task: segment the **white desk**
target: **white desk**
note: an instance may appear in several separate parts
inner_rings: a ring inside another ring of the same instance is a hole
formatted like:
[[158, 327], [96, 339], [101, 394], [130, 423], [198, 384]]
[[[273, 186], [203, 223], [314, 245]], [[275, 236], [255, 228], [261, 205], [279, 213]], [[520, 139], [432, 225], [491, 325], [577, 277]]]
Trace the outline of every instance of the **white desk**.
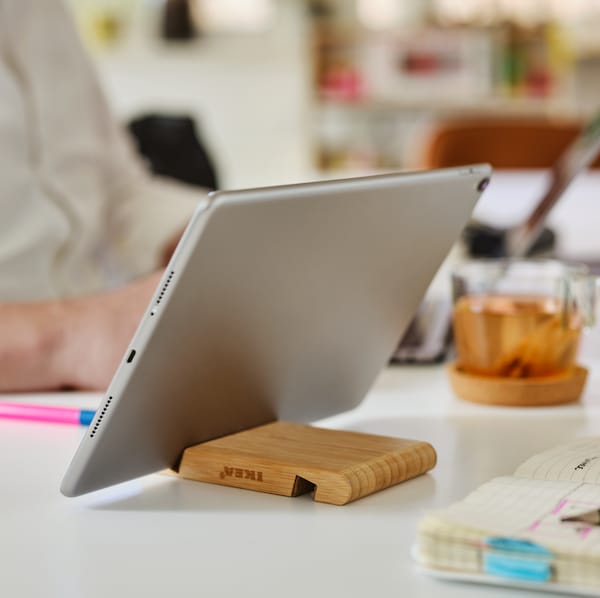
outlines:
[[[574, 406], [521, 410], [478, 406], [460, 402], [451, 395], [442, 367], [406, 367], [384, 370], [365, 402], [355, 411], [324, 423], [368, 432], [423, 439], [432, 443], [439, 453], [439, 463], [431, 473], [341, 508], [312, 502], [309, 496], [286, 498], [186, 481], [159, 474], [78, 499], [66, 499], [59, 494], [58, 485], [83, 431], [76, 427], [0, 421], [0, 470], [3, 474], [0, 495], [0, 596], [10, 598], [53, 598], [201, 596], [289, 597], [321, 596], [376, 597], [422, 596], [475, 597], [528, 596], [532, 594], [434, 581], [417, 573], [409, 555], [419, 517], [429, 508], [447, 506], [493, 476], [511, 473], [519, 463], [532, 454], [578, 435], [600, 434], [600, 350], [600, 344], [591, 336], [582, 350], [582, 362], [595, 367], [582, 402]], [[87, 395], [19, 397], [47, 402], [68, 401], [81, 406], [95, 405], [99, 397]]]
[[[309, 496], [286, 498], [180, 480], [160, 474], [74, 500], [61, 497], [57, 486], [83, 431], [76, 427], [0, 421], [0, 468], [2, 472], [0, 554], [0, 596], [75, 598], [102, 597], [227, 596], [368, 596], [505, 596], [502, 590], [444, 583], [429, 579], [416, 572], [409, 554], [419, 517], [428, 509], [448, 505], [493, 476], [509, 473], [529, 455], [574, 436], [600, 433], [600, 384], [593, 377], [582, 405], [526, 410], [491, 408], [461, 403], [450, 395], [442, 368], [404, 368], [385, 370], [365, 403], [355, 412], [328, 422], [368, 432], [424, 439], [436, 446], [440, 462], [429, 474], [342, 507], [313, 503]], [[70, 397], [77, 404], [93, 402], [94, 397]]]

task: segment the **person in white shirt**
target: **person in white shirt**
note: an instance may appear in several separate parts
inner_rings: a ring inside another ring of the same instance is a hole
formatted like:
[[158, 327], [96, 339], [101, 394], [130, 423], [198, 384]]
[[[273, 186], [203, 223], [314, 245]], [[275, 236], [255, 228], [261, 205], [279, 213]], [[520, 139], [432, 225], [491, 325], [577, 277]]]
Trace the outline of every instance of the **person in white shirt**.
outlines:
[[61, 0], [0, 0], [0, 391], [41, 390], [71, 388], [105, 389], [159, 279], [163, 266], [195, 208], [207, 198], [200, 190], [153, 177], [146, 171], [120, 124], [113, 117], [70, 17]]

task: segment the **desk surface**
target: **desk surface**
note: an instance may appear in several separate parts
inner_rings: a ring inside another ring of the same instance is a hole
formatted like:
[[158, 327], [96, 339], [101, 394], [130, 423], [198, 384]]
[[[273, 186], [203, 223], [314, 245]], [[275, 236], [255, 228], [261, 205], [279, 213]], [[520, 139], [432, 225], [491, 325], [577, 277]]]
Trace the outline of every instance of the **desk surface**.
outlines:
[[[488, 407], [464, 403], [451, 396], [443, 367], [402, 367], [384, 370], [363, 404], [351, 413], [324, 421], [322, 425], [430, 441], [439, 453], [438, 466], [428, 474], [343, 507], [314, 503], [309, 496], [286, 498], [180, 480], [161, 473], [77, 499], [67, 499], [59, 494], [58, 485], [83, 431], [75, 427], [0, 420], [0, 469], [2, 473], [0, 551], [0, 596], [61, 598], [199, 596], [291, 597], [318, 596], [428, 596], [464, 597], [509, 596], [506, 590], [435, 581], [417, 572], [409, 554], [419, 518], [429, 509], [448, 505], [494, 476], [509, 474], [528, 456], [576, 436], [600, 434], [600, 332], [586, 337], [581, 362], [594, 366], [582, 403], [554, 408], [516, 409]], [[100, 397], [94, 395], [71, 395], [2, 397], [45, 402], [71, 402], [80, 406], [94, 406]], [[531, 596], [530, 592], [510, 592], [510, 596]]]
[[[0, 509], [2, 514], [0, 596], [76, 598], [115, 596], [272, 596], [424, 596], [504, 596], [504, 590], [433, 581], [417, 572], [409, 555], [418, 520], [427, 509], [448, 505], [493, 476], [511, 473], [527, 456], [575, 436], [598, 433], [600, 429], [600, 385], [593, 375], [583, 402], [574, 406], [538, 409], [493, 408], [462, 403], [451, 396], [442, 367], [385, 369], [366, 401], [354, 412], [328, 420], [324, 424], [375, 433], [424, 439], [435, 445], [440, 459], [435, 469], [429, 474], [342, 507], [314, 503], [309, 496], [287, 498], [192, 482], [158, 474], [74, 500], [59, 495], [58, 485], [83, 431], [74, 427], [20, 422], [0, 421], [0, 466], [3, 476]], [[96, 396], [69, 396], [76, 404], [96, 402]], [[37, 397], [46, 402], [54, 397]]]

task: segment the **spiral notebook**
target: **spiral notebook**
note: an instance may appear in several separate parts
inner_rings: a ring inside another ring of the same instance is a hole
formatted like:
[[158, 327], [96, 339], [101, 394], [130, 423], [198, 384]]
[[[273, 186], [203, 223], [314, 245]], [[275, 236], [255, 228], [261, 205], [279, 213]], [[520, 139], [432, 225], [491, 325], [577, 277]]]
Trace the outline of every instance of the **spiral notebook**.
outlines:
[[480, 487], [463, 500], [443, 510], [427, 514], [419, 524], [415, 558], [425, 572], [444, 578], [521, 587], [581, 595], [600, 595], [600, 437], [579, 439], [531, 457], [516, 470], [513, 476], [496, 478]]

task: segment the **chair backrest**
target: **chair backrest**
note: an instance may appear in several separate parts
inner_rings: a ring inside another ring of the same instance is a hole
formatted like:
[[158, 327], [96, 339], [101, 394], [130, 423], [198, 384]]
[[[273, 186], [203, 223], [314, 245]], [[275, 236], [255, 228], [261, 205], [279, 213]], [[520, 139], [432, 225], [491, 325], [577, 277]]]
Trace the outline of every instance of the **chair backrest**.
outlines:
[[[582, 127], [582, 122], [534, 118], [474, 118], [452, 120], [441, 122], [432, 129], [424, 144], [422, 163], [423, 168], [440, 168], [473, 163], [488, 162], [496, 169], [537, 169], [550, 167], [578, 134]], [[600, 157], [592, 164], [594, 168], [600, 167]]]

